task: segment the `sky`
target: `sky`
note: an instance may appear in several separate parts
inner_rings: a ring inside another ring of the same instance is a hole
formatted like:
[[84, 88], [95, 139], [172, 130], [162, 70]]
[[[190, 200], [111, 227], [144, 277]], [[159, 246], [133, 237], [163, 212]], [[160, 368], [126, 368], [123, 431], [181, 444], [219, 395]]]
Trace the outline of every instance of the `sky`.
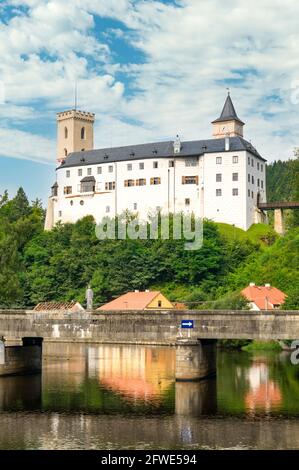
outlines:
[[74, 107], [75, 81], [78, 85], [78, 109], [96, 113], [95, 134], [95, 148], [174, 139], [178, 133], [182, 140], [206, 139], [212, 136], [211, 121], [219, 117], [229, 88], [239, 117], [246, 122], [245, 136], [268, 161], [292, 158], [294, 147], [299, 146], [299, 31], [298, 27], [299, 7], [297, 0], [110, 0], [0, 0], [0, 195], [7, 189], [12, 196], [19, 186], [23, 186], [30, 199], [40, 198], [45, 204], [55, 177], [56, 155], [56, 113]]

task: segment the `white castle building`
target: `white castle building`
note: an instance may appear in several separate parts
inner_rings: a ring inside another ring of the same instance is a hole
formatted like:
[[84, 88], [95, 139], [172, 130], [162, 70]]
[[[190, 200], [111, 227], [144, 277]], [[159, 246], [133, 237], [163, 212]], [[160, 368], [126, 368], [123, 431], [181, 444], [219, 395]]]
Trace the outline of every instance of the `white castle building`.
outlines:
[[181, 142], [179, 137], [171, 141], [94, 150], [93, 137], [94, 114], [73, 110], [57, 114], [58, 132], [57, 158], [59, 165], [56, 170], [57, 179], [52, 188], [52, 194], [49, 200], [45, 229], [51, 229], [58, 223], [73, 223], [85, 216], [92, 215], [98, 224], [105, 216], [113, 217], [127, 211], [136, 214], [145, 221], [149, 215], [159, 211], [163, 214], [193, 213], [199, 217], [234, 225], [246, 230], [254, 223], [261, 220], [262, 215], [258, 208], [258, 202], [266, 202], [266, 161], [251, 144], [242, 137], [244, 124], [237, 115], [229, 93], [220, 117], [213, 122], [213, 139]]

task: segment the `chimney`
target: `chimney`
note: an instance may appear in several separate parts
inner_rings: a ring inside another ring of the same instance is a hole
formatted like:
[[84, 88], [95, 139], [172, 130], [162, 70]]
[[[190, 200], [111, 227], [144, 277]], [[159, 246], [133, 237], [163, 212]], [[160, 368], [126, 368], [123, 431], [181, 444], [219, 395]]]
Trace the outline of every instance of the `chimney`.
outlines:
[[229, 151], [230, 149], [230, 139], [227, 135], [227, 137], [225, 137], [225, 151]]

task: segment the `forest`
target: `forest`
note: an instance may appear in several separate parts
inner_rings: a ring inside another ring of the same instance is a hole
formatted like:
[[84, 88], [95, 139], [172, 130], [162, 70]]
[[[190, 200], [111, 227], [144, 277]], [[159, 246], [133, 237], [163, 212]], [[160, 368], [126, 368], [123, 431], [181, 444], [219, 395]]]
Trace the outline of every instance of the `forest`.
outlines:
[[[51, 233], [43, 231], [45, 212], [40, 200], [29, 202], [24, 191], [21, 187], [14, 198], [10, 198], [7, 192], [0, 196], [0, 307], [31, 307], [42, 301], [63, 301], [78, 300], [84, 304], [86, 287], [89, 283], [94, 290], [96, 306], [130, 290], [159, 289], [173, 301], [190, 302], [191, 308], [247, 308], [246, 303], [239, 292], [251, 282], [258, 284], [269, 283], [283, 290], [288, 296], [285, 308], [299, 309], [299, 236], [298, 211], [290, 211], [288, 218], [288, 230], [284, 237], [278, 236], [270, 225], [254, 225], [246, 232], [229, 225], [204, 220], [204, 240], [202, 248], [196, 251], [184, 250], [184, 240], [130, 240], [99, 240], [96, 236], [93, 217], [86, 217], [75, 224], [58, 225]], [[298, 189], [299, 181], [298, 159], [285, 162], [275, 162], [268, 167], [268, 188], [269, 200], [299, 199]]]

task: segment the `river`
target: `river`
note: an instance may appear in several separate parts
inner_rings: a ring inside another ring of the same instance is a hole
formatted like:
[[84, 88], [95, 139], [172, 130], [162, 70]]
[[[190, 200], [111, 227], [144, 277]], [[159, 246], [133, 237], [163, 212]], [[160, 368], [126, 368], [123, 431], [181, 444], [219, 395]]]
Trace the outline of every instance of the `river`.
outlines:
[[289, 353], [218, 351], [217, 364], [217, 379], [195, 383], [175, 383], [175, 348], [165, 347], [126, 346], [52, 343], [44, 345], [43, 374], [33, 376], [0, 378], [0, 449], [290, 449], [299, 448], [299, 366], [291, 365]]

